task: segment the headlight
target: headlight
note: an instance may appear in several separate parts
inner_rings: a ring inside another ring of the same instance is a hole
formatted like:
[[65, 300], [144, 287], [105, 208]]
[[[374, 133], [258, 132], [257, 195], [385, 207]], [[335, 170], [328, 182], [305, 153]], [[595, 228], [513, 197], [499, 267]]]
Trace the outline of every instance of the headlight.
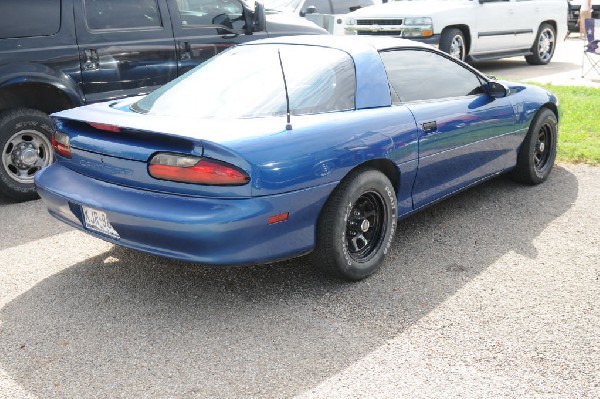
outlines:
[[412, 17], [408, 17], [404, 19], [404, 25], [432, 25], [432, 19], [429, 17], [415, 17], [417, 18]]
[[406, 28], [403, 32], [403, 37], [410, 38], [425, 37], [429, 37], [433, 36], [433, 29], [432, 18], [428, 17], [408, 17], [404, 19], [404, 25]]

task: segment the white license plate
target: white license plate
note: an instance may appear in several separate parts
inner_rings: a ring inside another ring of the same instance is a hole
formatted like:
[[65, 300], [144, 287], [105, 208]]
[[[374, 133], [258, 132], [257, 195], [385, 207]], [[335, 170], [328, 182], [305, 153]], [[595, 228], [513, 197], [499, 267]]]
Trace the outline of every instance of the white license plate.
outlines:
[[84, 224], [87, 229], [95, 231], [109, 236], [115, 238], [120, 238], [118, 234], [111, 224], [105, 212], [83, 206], [82, 205]]

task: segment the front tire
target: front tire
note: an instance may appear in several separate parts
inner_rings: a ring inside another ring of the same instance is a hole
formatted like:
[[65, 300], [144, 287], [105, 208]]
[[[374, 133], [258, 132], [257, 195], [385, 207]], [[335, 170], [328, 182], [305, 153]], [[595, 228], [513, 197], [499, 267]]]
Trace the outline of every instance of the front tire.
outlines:
[[467, 53], [466, 41], [463, 33], [460, 29], [454, 28], [448, 28], [443, 30], [441, 36], [439, 46], [441, 50], [447, 53], [451, 56], [462, 61], [465, 61]]
[[33, 109], [19, 108], [0, 113], [0, 148], [1, 152], [0, 179], [0, 194], [17, 201], [25, 201], [38, 198], [34, 183], [34, 174], [49, 164], [53, 161], [53, 155], [51, 141], [53, 130], [53, 123], [45, 113]]
[[532, 55], [524, 56], [528, 64], [535, 65], [545, 65], [549, 63], [553, 56], [556, 44], [556, 32], [553, 26], [544, 22], [539, 29], [534, 43], [532, 47]]
[[556, 155], [558, 132], [558, 125], [556, 116], [552, 111], [546, 108], [542, 108], [535, 117], [524, 140], [518, 153], [517, 164], [512, 173], [513, 178], [518, 181], [526, 184], [535, 185], [541, 183], [547, 179], [553, 167]]
[[317, 243], [313, 256], [313, 261], [324, 273], [343, 279], [355, 281], [362, 279], [374, 273], [381, 265], [390, 247], [397, 224], [397, 213], [395, 191], [388, 178], [378, 170], [364, 167], [353, 172], [342, 181], [329, 198], [321, 214], [317, 228]]

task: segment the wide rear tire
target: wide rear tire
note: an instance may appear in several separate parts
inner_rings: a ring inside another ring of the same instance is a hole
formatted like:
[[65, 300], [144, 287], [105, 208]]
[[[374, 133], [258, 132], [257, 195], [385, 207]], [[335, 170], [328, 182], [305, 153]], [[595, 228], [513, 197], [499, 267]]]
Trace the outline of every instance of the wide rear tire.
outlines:
[[313, 256], [313, 261], [318, 268], [327, 274], [340, 278], [354, 281], [362, 279], [374, 273], [381, 265], [390, 247], [397, 224], [397, 212], [395, 191], [388, 178], [378, 170], [366, 168], [353, 171], [339, 184], [326, 203], [320, 217], [317, 228], [317, 243]]

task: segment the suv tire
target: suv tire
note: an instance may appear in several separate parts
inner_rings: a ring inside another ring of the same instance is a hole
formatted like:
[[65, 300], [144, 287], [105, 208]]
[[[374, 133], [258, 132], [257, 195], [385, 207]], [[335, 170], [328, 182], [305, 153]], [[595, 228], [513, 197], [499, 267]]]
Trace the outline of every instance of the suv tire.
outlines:
[[54, 128], [51, 119], [44, 113], [37, 110], [25, 108], [17, 108], [0, 113], [0, 148], [1, 152], [0, 171], [0, 193], [16, 201], [24, 201], [38, 198], [35, 188], [34, 181], [34, 174], [53, 161], [53, 153], [51, 139]]
[[439, 45], [440, 49], [453, 57], [462, 61], [465, 61], [467, 53], [467, 49], [465, 39], [463, 32], [459, 29], [455, 28], [445, 28], [442, 32]]
[[556, 44], [556, 32], [553, 26], [544, 22], [540, 26], [532, 47], [532, 55], [524, 56], [528, 64], [535, 65], [545, 65], [549, 63], [553, 56]]

